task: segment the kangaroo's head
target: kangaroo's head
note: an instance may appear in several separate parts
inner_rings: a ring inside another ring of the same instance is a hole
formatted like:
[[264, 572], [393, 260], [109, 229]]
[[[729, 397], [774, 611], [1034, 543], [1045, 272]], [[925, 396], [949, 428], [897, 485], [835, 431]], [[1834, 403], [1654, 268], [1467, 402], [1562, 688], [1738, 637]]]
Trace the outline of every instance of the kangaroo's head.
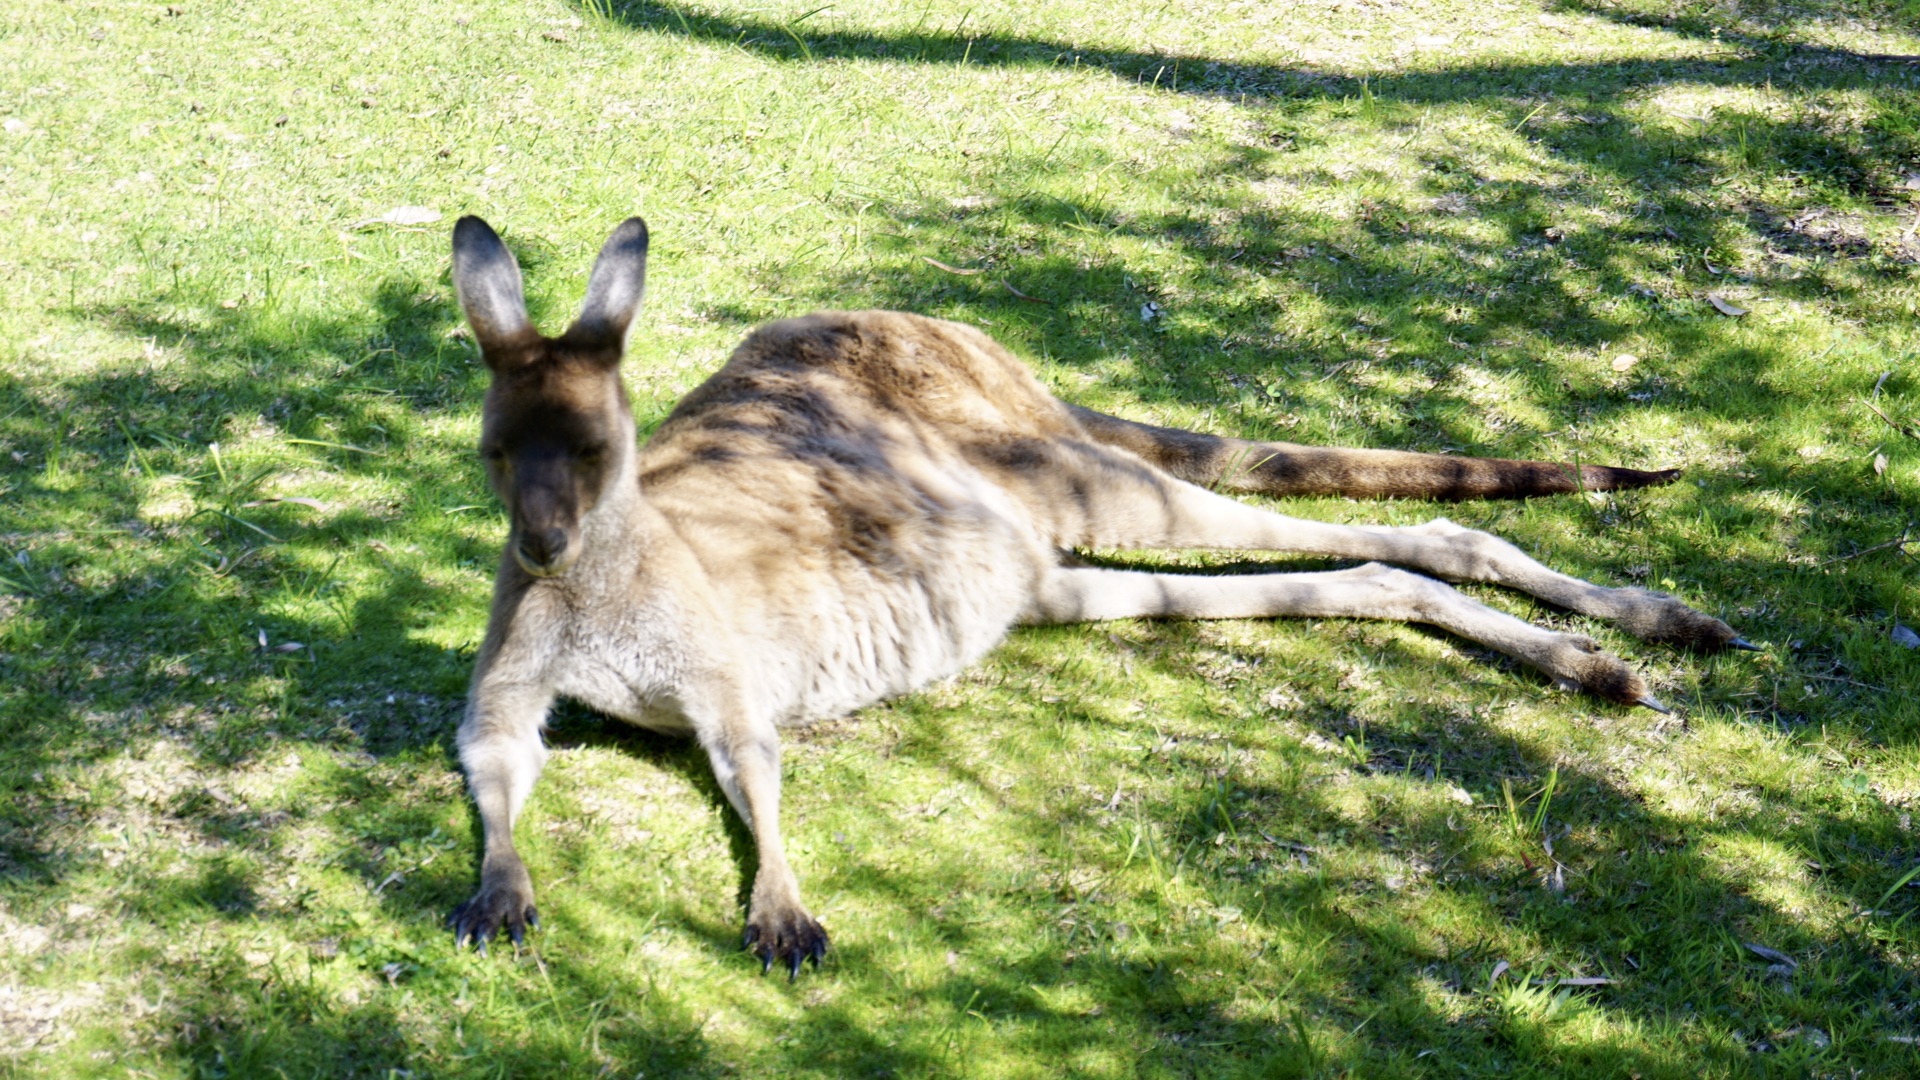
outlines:
[[562, 575], [573, 566], [582, 551], [582, 526], [617, 484], [632, 485], [635, 432], [627, 397], [618, 372], [625, 336], [642, 299], [648, 238], [645, 222], [633, 217], [619, 226], [605, 244], [594, 267], [579, 317], [560, 338], [543, 337], [532, 325], [526, 311], [518, 263], [495, 232], [480, 218], [469, 216], [458, 221], [453, 234], [453, 280], [465, 315], [493, 378], [484, 404], [481, 449], [491, 483], [507, 506], [512, 524], [508, 547], [519, 567], [538, 578]]

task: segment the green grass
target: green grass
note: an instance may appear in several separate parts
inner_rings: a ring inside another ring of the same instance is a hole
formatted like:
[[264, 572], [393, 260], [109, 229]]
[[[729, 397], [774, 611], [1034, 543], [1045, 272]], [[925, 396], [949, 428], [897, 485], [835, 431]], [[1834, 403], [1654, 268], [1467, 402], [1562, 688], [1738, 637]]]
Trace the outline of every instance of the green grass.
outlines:
[[[1920, 619], [1913, 560], [1890, 542], [1920, 518], [1920, 66], [1872, 58], [1920, 52], [1912, 0], [1791, 5], [1622, 2], [1124, 5], [924, 2], [323, 4], [26, 0], [0, 7], [0, 782], [0, 1066], [21, 1076], [1590, 1076], [1901, 1075], [1920, 1071], [1913, 806], [1920, 798], [1920, 656], [1892, 636]], [[521, 835], [549, 928], [519, 957], [456, 955], [442, 919], [475, 883], [476, 828], [449, 748], [504, 526], [472, 454], [483, 376], [449, 296], [446, 229], [459, 212], [485, 215], [520, 253], [544, 325], [565, 321], [604, 234], [635, 211], [653, 225], [652, 290], [625, 374], [648, 427], [757, 321], [820, 307], [895, 306], [985, 325], [1066, 397], [1141, 418], [1256, 436], [1688, 469], [1671, 488], [1515, 505], [1289, 503], [1290, 513], [1409, 524], [1445, 511], [1585, 578], [1671, 589], [1767, 647], [1725, 659], [1678, 655], [1489, 588], [1475, 593], [1526, 617], [1588, 631], [1641, 666], [1678, 717], [1617, 711], [1425, 628], [1337, 623], [1124, 624], [1022, 631], [973, 673], [791, 740], [786, 807], [792, 856], [836, 950], [820, 974], [768, 981], [736, 946], [751, 852], [695, 752], [567, 707]], [[398, 205], [443, 213], [426, 228], [375, 223]]]

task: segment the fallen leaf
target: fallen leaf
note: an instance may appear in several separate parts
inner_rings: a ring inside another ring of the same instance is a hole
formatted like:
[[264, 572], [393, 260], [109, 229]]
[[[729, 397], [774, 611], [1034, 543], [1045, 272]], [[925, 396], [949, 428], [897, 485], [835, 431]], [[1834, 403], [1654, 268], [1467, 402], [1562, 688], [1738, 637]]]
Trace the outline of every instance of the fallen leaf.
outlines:
[[399, 206], [390, 211], [380, 219], [383, 223], [403, 226], [433, 223], [441, 219], [440, 212], [431, 208], [419, 206]]
[[1723, 268], [1717, 267], [1708, 260], [1703, 258], [1703, 263], [1707, 271], [1712, 275], [1718, 276], [1724, 273]]
[[1889, 463], [1887, 456], [1883, 453], [1874, 455], [1873, 466], [1876, 475], [1884, 475]]
[[1498, 980], [1510, 969], [1510, 965], [1507, 961], [1503, 960], [1496, 963], [1489, 978], [1489, 986]]
[[1744, 947], [1757, 956], [1770, 962], [1788, 965], [1797, 969], [1798, 965], [1797, 960], [1787, 954], [1758, 943], [1745, 943]]
[[985, 272], [981, 269], [966, 269], [957, 267], [927, 256], [922, 256], [923, 261], [937, 269], [953, 274], [963, 276], [973, 276]]
[[1896, 644], [1908, 649], [1920, 648], [1920, 634], [1903, 624], [1896, 623], [1890, 635], [1892, 641]]
[[568, 40], [566, 35], [562, 32], [558, 30], [548, 30], [541, 35], [546, 40], [558, 43], [564, 43]]
[[1639, 362], [1639, 358], [1632, 354], [1623, 353], [1615, 357], [1611, 363], [1612, 371], [1623, 373], [1629, 371]]
[[1616, 980], [1605, 977], [1579, 977], [1577, 978], [1564, 978], [1556, 981], [1555, 985], [1562, 987], [1582, 987], [1612, 985]]
[[1148, 301], [1140, 307], [1140, 316], [1143, 322], [1150, 322], [1162, 316], [1164, 312], [1164, 308], [1156, 302]]
[[1738, 317], [1749, 313], [1749, 309], [1735, 304], [1716, 294], [1708, 294], [1706, 298], [1711, 305], [1722, 314], [1731, 317]]
[[1008, 292], [1016, 298], [1026, 302], [1045, 305], [1051, 305], [1050, 301], [1027, 294], [1017, 288], [1009, 281], [1003, 280], [1003, 285]]
[[379, 225], [403, 227], [424, 225], [439, 221], [442, 216], [440, 212], [432, 208], [421, 206], [399, 206], [376, 218], [364, 219], [350, 227], [355, 230], [367, 229]]

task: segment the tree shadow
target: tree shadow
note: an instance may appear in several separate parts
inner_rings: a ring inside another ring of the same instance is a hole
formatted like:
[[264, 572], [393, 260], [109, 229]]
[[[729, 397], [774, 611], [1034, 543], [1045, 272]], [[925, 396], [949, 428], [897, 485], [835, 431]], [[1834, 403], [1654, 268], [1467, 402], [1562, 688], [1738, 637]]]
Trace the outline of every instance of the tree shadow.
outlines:
[[[741, 1005], [825, 1072], [964, 1073], [967, 1046], [983, 1032], [1063, 1071], [1196, 1075], [1535, 1070], [1626, 1065], [1649, 1076], [1750, 1068], [1756, 1039], [1815, 1025], [1834, 1041], [1776, 1046], [1780, 1072], [1852, 1059], [1904, 1066], [1904, 1049], [1874, 1042], [1911, 1000], [1910, 933], [1866, 917], [1832, 930], [1761, 890], [1702, 842], [1759, 843], [1810, 863], [1805, 892], [1853, 911], [1910, 907], [1896, 886], [1911, 846], [1897, 812], [1867, 795], [1835, 801], [1773, 776], [1747, 777], [1708, 823], [1649, 803], [1600, 763], [1567, 763], [1476, 716], [1451, 716], [1417, 697], [1333, 689], [1341, 673], [1327, 668], [1246, 684], [1320, 687], [1286, 719], [1318, 743], [1191, 711], [1170, 719], [1026, 700], [1092, 768], [1151, 767], [1179, 777], [1172, 794], [1127, 816], [1050, 792], [1003, 791], [935, 704], [908, 702], [910, 763], [948, 776], [1000, 812], [1038, 865], [983, 866], [960, 843], [921, 833], [929, 862], [904, 868], [822, 848], [816, 885], [920, 916], [930, 934], [969, 962], [913, 991], [926, 1014], [881, 1029], [856, 1001], [816, 1003], [799, 1022]], [[1757, 44], [1744, 60], [1529, 64], [1350, 78], [1276, 66], [1004, 36], [860, 32], [630, 3], [618, 16], [638, 29], [731, 44], [780, 60], [1095, 67], [1181, 95], [1251, 96], [1271, 139], [1219, 154], [1218, 176], [1266, 176], [1308, 140], [1314, 110], [1374, 108], [1383, 127], [1434, 104], [1483, 103], [1553, 159], [1632, 186], [1643, 202], [1614, 231], [1553, 234], [1582, 187], [1500, 180], [1465, 152], [1428, 158], [1417, 192], [1448, 211], [1383, 202], [1342, 221], [1227, 196], [1159, 215], [1131, 216], [1097, 199], [1015, 191], [979, 212], [897, 203], [880, 212], [993, 273], [960, 279], [935, 269], [834, 283], [867, 303], [973, 317], [1085, 385], [1147, 411], [1218, 407], [1233, 434], [1515, 455], [1568, 445], [1563, 433], [1636, 409], [1704, 423], [1784, 423], [1797, 401], [1774, 387], [1779, 351], [1704, 333], [1700, 252], [1754, 238], [1817, 264], [1756, 266], [1750, 279], [1784, 301], [1853, 293], [1820, 259], [1906, 274], [1898, 254], [1814, 231], [1786, 206], [1702, 224], [1700, 181], [1735, 128], [1753, 133], [1752, 167], [1794, 173], [1836, 196], [1882, 198], [1915, 148], [1912, 134], [1722, 113], [1710, 139], [1652, 129], [1625, 159], [1606, 130], [1650, 84], [1856, 87], [1886, 69]], [[246, 310], [209, 317], [153, 305], [91, 309], [80, 316], [184, 358], [161, 369], [80, 378], [68, 396], [25, 378], [0, 384], [0, 435], [28, 458], [9, 473], [25, 496], [0, 517], [37, 639], [0, 661], [0, 777], [21, 796], [0, 806], [0, 890], [39, 901], [101, 857], [73, 840], [111, 807], [44, 780], [160, 739], [206, 769], [259, 759], [300, 741], [453, 771], [448, 742], [472, 656], [433, 645], [432, 627], [479, 617], [499, 533], [478, 481], [394, 467], [400, 457], [464, 460], [459, 437], [416, 418], [471, 418], [483, 378], [456, 340], [443, 283], [391, 280], [373, 295], [371, 321]], [[1891, 496], [1864, 497], [1845, 463], [1773, 452], [1692, 466], [1701, 490], [1622, 496], [1543, 541], [1553, 565], [1614, 582], [1691, 544], [1682, 514], [1732, 534], [1773, 520], [1760, 497], [1793, 492], [1821, 515], [1805, 544], [1822, 554], [1905, 513]], [[178, 1009], [184, 1054], [210, 1071], [368, 1074], [414, 1066], [415, 1022], [387, 999], [358, 1006], [271, 979], [254, 1003], [193, 999]], [[1805, 568], [1730, 555], [1681, 584], [1765, 640], [1811, 643], [1785, 663], [1789, 680], [1853, 658], [1842, 620], [1888, 607], [1886, 582], [1849, 586], [1839, 609], [1737, 612], [1793, 590]], [[623, 1064], [693, 1074], [725, 1072], [695, 1017], [587, 950], [554, 950], [542, 973], [567, 1007], [642, 997], [603, 1039]], [[372, 888], [392, 870], [385, 851], [440, 829], [441, 813], [393, 792], [373, 766], [329, 780], [340, 804], [315, 816], [360, 835], [350, 863]], [[1537, 790], [1551, 774], [1570, 885], [1556, 893], [1530, 833], [1497, 844], [1461, 838], [1445, 783]], [[301, 466], [358, 495], [327, 511], [281, 500], [212, 460], [234, 417], [268, 423], [300, 442]], [[696, 751], [567, 710], [557, 715], [560, 745], [614, 747], [688, 779], [722, 821], [743, 892], [753, 875], [751, 846]], [[236, 857], [127, 900], [129, 915], [278, 919], [259, 869]], [[1133, 315], [1164, 283], [1118, 256], [1085, 261], [1048, 239], [1082, 227], [1173, 247], [1218, 286], [1151, 321]], [[473, 1059], [436, 1064], [540, 1073], [588, 1063], [577, 1032], [472, 1016]], [[1479, 928], [1524, 926], [1547, 976], [1609, 976], [1562, 1010], [1495, 992]], [[1689, 357], [1690, 379], [1543, 369], [1526, 349], [1542, 333], [1591, 351], [1640, 332]], [[1194, 940], [1190, 925], [1140, 925], [1135, 841], [1194, 890], [1188, 919], [1218, 921], [1216, 937], [1160, 954], [1144, 938]], [[390, 918], [409, 930], [433, 924], [472, 886], [471, 867], [451, 858], [408, 869]], [[207, 845], [278, 844], [275, 826], [191, 789], [168, 812]], [[1841, 690], [1821, 721], [1864, 742], [1911, 740], [1912, 709]], [[1276, 948], [1273, 1010], [1208, 977], [1210, 958], [1248, 947]], [[1283, 277], [1327, 305], [1313, 334], [1276, 335], [1250, 285]], [[352, 961], [385, 981], [386, 964], [416, 965], [424, 992], [454, 996], [458, 962], [416, 959], [396, 932]], [[1387, 672], [1428, 671], [1437, 634], [1368, 631], [1354, 648]], [[1139, 666], [1189, 680], [1204, 630], [1148, 626]], [[1533, 698], [1541, 684], [1478, 659], [1445, 660], [1439, 677]], [[139, 513], [169, 470], [192, 481], [198, 516], [152, 526]], [[736, 965], [737, 924], [672, 905], [659, 914]], [[1695, 1051], [1687, 1061], [1623, 1035], [1570, 1045], [1555, 1032], [1589, 1015]], [[891, 945], [837, 926], [835, 970], [886, 970]], [[1191, 735], [1164, 752], [1121, 752], [1212, 721], [1249, 747], [1237, 766]], [[110, 573], [88, 573], [74, 530], [110, 526], [124, 551]], [[1017, 897], [1025, 941], [977, 918], [967, 896]], [[548, 904], [632, 902], [620, 882], [576, 882], [549, 894]], [[1758, 739], [1805, 714], [1718, 698]], [[1761, 939], [1804, 960], [1784, 977], [1741, 950]], [[1525, 506], [1458, 510], [1476, 525], [1525, 527]], [[379, 576], [334, 587], [328, 564], [345, 549]], [[1391, 1044], [1354, 1035], [1382, 1015], [1416, 1036]], [[1316, 834], [1343, 831], [1349, 855], [1334, 868]], [[512, 238], [531, 276], [555, 254]], [[1447, 892], [1445, 921], [1401, 899]], [[1736, 988], [1703, 1014], [1693, 1000], [1707, 984]], [[1016, 658], [1058, 632], [1031, 631], [1008, 644]], [[1010, 176], [1045, 171], [1038, 156], [1004, 162]], [[1244, 658], [1274, 672], [1287, 658], [1254, 648]], [[890, 808], [849, 808], [885, 833]], [[250, 1030], [223, 1022], [238, 1011], [270, 1020]], [[1850, 1022], [1828, 1004], [1872, 1002]], [[1384, 866], [1419, 866], [1395, 889]], [[1599, 724], [1643, 723], [1599, 708]], [[1492, 380], [1512, 407], [1484, 404]]]

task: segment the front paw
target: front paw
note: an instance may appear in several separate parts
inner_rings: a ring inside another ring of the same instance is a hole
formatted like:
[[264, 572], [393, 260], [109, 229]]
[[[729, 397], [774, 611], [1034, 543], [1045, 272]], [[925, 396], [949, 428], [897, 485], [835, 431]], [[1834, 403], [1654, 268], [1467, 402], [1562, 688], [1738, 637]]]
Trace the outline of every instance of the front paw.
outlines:
[[487, 955], [487, 941], [503, 929], [515, 946], [522, 945], [527, 927], [538, 928], [538, 916], [534, 906], [530, 876], [517, 861], [511, 867], [483, 869], [481, 888], [475, 895], [452, 913], [449, 920], [455, 931], [457, 949], [462, 948], [471, 940], [480, 955]]
[[796, 978], [804, 961], [812, 961], [816, 971], [828, 948], [828, 936], [822, 925], [796, 903], [783, 905], [755, 904], [749, 914], [743, 937], [744, 946], [763, 961], [763, 976], [777, 961], [788, 973], [791, 982]]

